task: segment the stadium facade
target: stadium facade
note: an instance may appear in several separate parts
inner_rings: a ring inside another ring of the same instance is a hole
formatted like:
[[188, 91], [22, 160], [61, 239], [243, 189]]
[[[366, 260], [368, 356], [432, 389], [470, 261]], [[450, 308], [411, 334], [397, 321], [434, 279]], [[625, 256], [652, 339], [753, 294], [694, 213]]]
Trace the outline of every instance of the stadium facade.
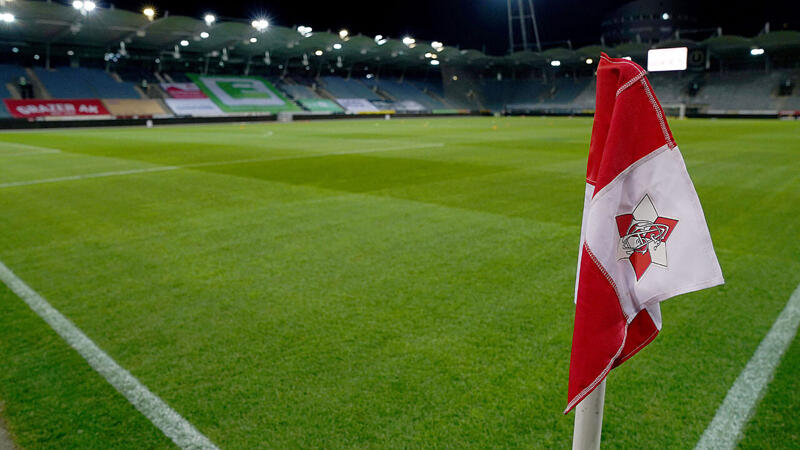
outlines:
[[319, 32], [307, 27], [277, 27], [257, 18], [252, 21], [151, 14], [57, 2], [21, 1], [3, 3], [0, 30], [0, 93], [4, 100], [0, 115], [9, 124], [20, 118], [35, 121], [86, 119], [201, 117], [276, 117], [282, 113], [320, 116], [393, 113], [408, 114], [500, 113], [513, 114], [592, 114], [594, 106], [594, 68], [601, 51], [615, 57], [628, 57], [644, 65], [651, 48], [687, 47], [687, 70], [652, 74], [651, 79], [659, 97], [669, 110], [693, 115], [797, 116], [800, 108], [800, 31], [766, 31], [754, 37], [723, 35], [721, 29], [700, 40], [682, 39], [680, 29], [694, 23], [690, 13], [673, 3], [659, 14], [664, 3], [643, 0], [622, 7], [605, 19], [603, 44], [576, 48], [550, 48], [540, 52], [518, 51], [501, 57], [407, 37], [396, 39], [339, 32]]

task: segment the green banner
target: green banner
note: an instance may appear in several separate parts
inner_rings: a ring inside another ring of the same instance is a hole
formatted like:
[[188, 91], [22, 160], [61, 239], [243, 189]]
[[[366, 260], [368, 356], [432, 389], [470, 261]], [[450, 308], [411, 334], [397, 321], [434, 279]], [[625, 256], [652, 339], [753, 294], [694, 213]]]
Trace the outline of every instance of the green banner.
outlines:
[[341, 107], [331, 100], [325, 99], [301, 99], [297, 101], [302, 105], [302, 106], [310, 111], [315, 112], [319, 111], [334, 112], [345, 112]]
[[253, 76], [207, 76], [196, 74], [186, 74], [222, 111], [230, 113], [243, 112], [267, 112], [298, 111], [301, 109], [285, 97], [269, 82], [261, 77]]

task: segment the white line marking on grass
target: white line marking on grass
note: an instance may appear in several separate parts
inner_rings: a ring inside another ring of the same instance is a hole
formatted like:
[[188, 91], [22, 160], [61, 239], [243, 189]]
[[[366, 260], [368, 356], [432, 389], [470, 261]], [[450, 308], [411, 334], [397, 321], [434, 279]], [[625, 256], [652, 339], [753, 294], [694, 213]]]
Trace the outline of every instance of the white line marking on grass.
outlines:
[[0, 157], [15, 156], [23, 156], [45, 154], [60, 153], [61, 150], [52, 148], [9, 142], [4, 142], [0, 141], [0, 150], [4, 150], [7, 146], [13, 149], [19, 149], [24, 150], [13, 153], [7, 153], [0, 151]]
[[730, 389], [712, 421], [701, 437], [694, 449], [733, 449], [740, 438], [744, 428], [766, 390], [783, 355], [793, 340], [800, 324], [800, 286], [798, 286], [768, 333], [761, 342], [756, 351]]
[[13, 273], [6, 265], [0, 262], [0, 279], [58, 334], [88, 362], [90, 366], [102, 376], [135, 407], [179, 447], [183, 449], [218, 449], [214, 444], [191, 424], [110, 357], [68, 319], [50, 305], [47, 301]]
[[364, 154], [409, 149], [436, 148], [443, 147], [445, 143], [431, 143], [429, 144], [407, 145], [360, 151], [348, 151], [321, 153], [312, 153], [297, 155], [290, 155], [278, 157], [265, 157], [223, 161], [216, 161], [170, 166], [158, 166], [140, 169], [135, 169], [120, 171], [103, 172], [42, 179], [0, 183], [0, 189], [6, 188], [51, 183], [118, 176], [146, 173], [170, 171], [175, 170], [241, 164], [247, 163], [320, 157], [325, 156], [355, 154]]
[[127, 175], [152, 172], [160, 172], [181, 169], [177, 166], [158, 166], [141, 169], [135, 169], [120, 171], [102, 172], [98, 173], [77, 175], [60, 177], [44, 179], [10, 182], [0, 184], [0, 188], [5, 188], [41, 184], [97, 178]]

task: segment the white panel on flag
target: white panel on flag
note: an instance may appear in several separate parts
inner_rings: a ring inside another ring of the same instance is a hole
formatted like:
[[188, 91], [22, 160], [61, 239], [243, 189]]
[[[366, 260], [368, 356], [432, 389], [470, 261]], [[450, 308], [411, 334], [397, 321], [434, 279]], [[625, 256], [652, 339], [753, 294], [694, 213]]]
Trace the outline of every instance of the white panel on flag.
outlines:
[[647, 69], [649, 72], [668, 71], [681, 71], [687, 69], [688, 51], [688, 47], [680, 47], [676, 48], [650, 49], [648, 52]]

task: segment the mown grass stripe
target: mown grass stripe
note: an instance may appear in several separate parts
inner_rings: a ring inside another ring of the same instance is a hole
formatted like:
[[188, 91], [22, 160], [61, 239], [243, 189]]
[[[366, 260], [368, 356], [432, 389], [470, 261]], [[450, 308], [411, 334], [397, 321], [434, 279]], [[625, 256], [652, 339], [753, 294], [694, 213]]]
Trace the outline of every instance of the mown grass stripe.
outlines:
[[215, 445], [184, 418], [144, 385], [129, 372], [117, 363], [68, 319], [50, 305], [48, 301], [36, 292], [10, 270], [4, 263], [0, 262], [0, 280], [19, 297], [59, 335], [85, 359], [93, 369], [103, 377], [135, 407], [180, 448], [187, 449], [217, 449]]
[[6, 188], [80, 180], [96, 178], [102, 178], [146, 173], [170, 171], [175, 170], [219, 166], [292, 159], [309, 158], [338, 155], [361, 154], [384, 152], [399, 150], [434, 148], [443, 147], [444, 143], [429, 143], [425, 144], [403, 145], [369, 150], [332, 152], [273, 157], [266, 157], [232, 160], [214, 161], [179, 165], [159, 166], [137, 169], [93, 173], [51, 178], [0, 183], [0, 189]]
[[800, 287], [799, 285], [748, 363], [728, 392], [723, 402], [718, 409], [712, 421], [701, 437], [695, 448], [696, 450], [715, 449], [733, 449], [741, 437], [744, 428], [766, 390], [783, 355], [793, 340], [800, 324]]

